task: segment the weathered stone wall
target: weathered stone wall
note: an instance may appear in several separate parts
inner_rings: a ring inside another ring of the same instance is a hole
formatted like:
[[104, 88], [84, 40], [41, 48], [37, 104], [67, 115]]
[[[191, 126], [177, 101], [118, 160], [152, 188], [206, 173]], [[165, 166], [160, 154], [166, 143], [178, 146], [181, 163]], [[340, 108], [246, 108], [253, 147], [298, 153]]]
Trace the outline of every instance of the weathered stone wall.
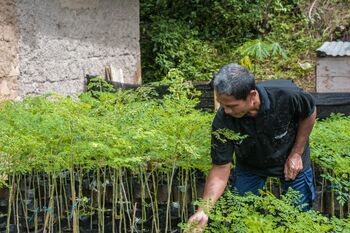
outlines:
[[1, 0], [0, 3], [0, 100], [9, 99], [14, 99], [17, 94], [17, 78], [19, 73], [18, 68], [18, 47], [17, 49], [18, 37], [16, 23], [16, 11], [15, 0]]
[[18, 80], [19, 95], [23, 97], [29, 94], [38, 94], [54, 92], [65, 94], [72, 94], [82, 92], [84, 88], [84, 77], [88, 74], [97, 74], [104, 75], [105, 65], [111, 65], [119, 79], [123, 79], [127, 83], [140, 83], [140, 59], [139, 36], [139, 0], [133, 0], [17, 0], [17, 18], [20, 35], [18, 46], [19, 52], [20, 74]]

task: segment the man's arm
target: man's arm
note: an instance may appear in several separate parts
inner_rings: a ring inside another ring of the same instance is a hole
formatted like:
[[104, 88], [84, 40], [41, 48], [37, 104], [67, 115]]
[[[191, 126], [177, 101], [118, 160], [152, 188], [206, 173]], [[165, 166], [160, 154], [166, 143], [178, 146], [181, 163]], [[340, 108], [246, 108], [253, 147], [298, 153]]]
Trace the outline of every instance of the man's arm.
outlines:
[[[223, 193], [227, 184], [229, 178], [231, 166], [231, 162], [227, 164], [223, 165], [213, 165], [208, 175], [204, 190], [203, 199], [206, 201], [208, 201], [210, 206], [214, 204], [220, 197]], [[189, 219], [189, 225], [190, 225], [195, 222], [198, 222], [200, 229], [203, 229], [206, 224], [207, 224], [208, 218], [208, 217], [200, 207], [195, 214]]]
[[284, 171], [286, 181], [290, 180], [294, 180], [295, 178], [298, 174], [303, 168], [302, 159], [301, 157], [304, 151], [305, 145], [314, 125], [316, 117], [316, 107], [314, 111], [309, 117], [302, 119], [300, 119], [298, 125], [297, 133], [295, 142], [293, 146], [285, 164]]

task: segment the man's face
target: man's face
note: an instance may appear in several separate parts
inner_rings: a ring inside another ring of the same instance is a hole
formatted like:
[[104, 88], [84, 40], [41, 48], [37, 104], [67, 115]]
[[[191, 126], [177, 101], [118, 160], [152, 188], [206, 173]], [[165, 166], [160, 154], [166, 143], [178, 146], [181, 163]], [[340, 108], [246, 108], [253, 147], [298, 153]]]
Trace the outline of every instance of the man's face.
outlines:
[[238, 100], [233, 96], [222, 94], [217, 94], [217, 100], [224, 109], [225, 113], [235, 118], [240, 118], [246, 115], [250, 115], [249, 111], [250, 112], [254, 106], [252, 98], [252, 94], [253, 93], [249, 94], [245, 100]]

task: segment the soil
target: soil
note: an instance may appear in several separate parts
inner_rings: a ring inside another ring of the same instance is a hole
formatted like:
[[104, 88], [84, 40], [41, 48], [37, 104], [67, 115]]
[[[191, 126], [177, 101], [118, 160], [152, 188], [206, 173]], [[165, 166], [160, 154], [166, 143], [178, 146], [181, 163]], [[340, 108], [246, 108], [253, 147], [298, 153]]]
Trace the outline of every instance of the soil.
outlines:
[[295, 84], [302, 88], [304, 90], [310, 92], [316, 92], [316, 75], [317, 74], [313, 73], [306, 76], [299, 78], [295, 80], [294, 79]]

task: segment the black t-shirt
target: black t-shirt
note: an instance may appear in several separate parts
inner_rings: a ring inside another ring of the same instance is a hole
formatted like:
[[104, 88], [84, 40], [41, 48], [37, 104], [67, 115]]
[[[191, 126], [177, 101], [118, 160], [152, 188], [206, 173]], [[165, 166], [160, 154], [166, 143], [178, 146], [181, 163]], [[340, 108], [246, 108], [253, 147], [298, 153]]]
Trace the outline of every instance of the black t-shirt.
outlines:
[[[286, 85], [284, 88], [282, 80], [282, 85], [270, 85], [270, 82], [257, 84], [257, 89], [261, 102], [260, 109], [255, 117], [244, 116], [243, 118], [235, 118], [225, 114], [224, 109], [220, 107], [214, 119], [212, 126], [212, 130], [227, 128], [248, 137], [238, 141], [226, 140], [223, 142], [213, 135], [211, 148], [212, 164], [221, 165], [232, 162], [234, 152], [235, 152], [237, 165], [243, 168], [250, 170], [258, 175], [267, 176], [283, 176], [284, 164], [288, 156], [295, 141], [299, 119], [309, 117], [315, 110], [315, 101], [311, 95], [294, 86]], [[302, 158], [304, 170], [311, 166], [309, 142], [307, 141]]]

